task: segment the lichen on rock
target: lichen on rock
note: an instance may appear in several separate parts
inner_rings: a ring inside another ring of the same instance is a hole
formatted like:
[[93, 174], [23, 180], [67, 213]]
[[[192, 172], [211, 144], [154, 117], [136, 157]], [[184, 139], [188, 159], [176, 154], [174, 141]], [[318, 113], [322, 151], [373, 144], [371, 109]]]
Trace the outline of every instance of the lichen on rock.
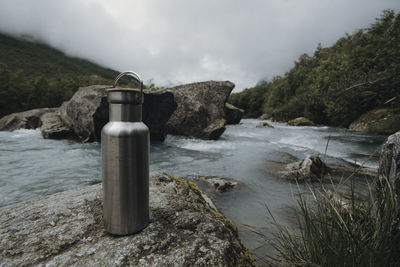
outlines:
[[223, 82], [210, 81], [182, 85], [165, 90], [174, 94], [174, 98], [177, 103], [177, 108], [172, 115], [166, 126], [167, 133], [175, 135], [180, 135], [209, 140], [215, 140], [219, 138], [225, 130], [226, 121], [224, 108], [227, 100], [235, 85], [229, 81]]
[[392, 134], [400, 130], [400, 108], [382, 108], [378, 109], [375, 109], [368, 112], [359, 117], [357, 120], [350, 124], [349, 130], [369, 133], [376, 134], [385, 134], [387, 135]]
[[120, 237], [110, 235], [104, 231], [102, 216], [102, 186], [98, 184], [59, 193], [20, 204], [0, 211], [0, 250], [1, 264], [8, 265], [89, 266], [229, 266], [255, 266], [254, 258], [238, 239], [236, 229], [230, 221], [209, 206], [202, 196], [200, 190], [193, 184], [183, 179], [163, 174], [153, 174], [150, 179], [150, 202], [151, 222], [145, 229], [136, 234]]

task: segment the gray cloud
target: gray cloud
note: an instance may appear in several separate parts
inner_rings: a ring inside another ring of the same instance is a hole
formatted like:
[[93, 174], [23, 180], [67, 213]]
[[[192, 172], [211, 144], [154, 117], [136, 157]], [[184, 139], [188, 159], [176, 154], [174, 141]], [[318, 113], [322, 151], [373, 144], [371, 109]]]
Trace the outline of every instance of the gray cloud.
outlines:
[[235, 0], [204, 1], [171, 0], [167, 1], [145, 0], [141, 1], [73, 0], [64, 1], [44, 0], [16, 0], [10, 1], [0, 0], [0, 31], [15, 34], [29, 34], [71, 55], [83, 57], [119, 71], [131, 69], [141, 74], [145, 80], [153, 79], [157, 84], [182, 83], [206, 80], [230, 80], [236, 83], [236, 91], [252, 86], [260, 79], [286, 73], [301, 53], [312, 53], [319, 42], [324, 46], [330, 45], [345, 33], [369, 26], [383, 9], [391, 8], [399, 11], [400, 2], [396, 0], [275, 0], [264, 1], [260, 0], [245, 1]]

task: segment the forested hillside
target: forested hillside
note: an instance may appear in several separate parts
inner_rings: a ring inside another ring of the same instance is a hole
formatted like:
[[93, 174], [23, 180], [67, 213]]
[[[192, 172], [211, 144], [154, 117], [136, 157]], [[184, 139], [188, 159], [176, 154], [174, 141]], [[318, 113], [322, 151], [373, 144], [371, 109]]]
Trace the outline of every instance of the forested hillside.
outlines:
[[245, 109], [247, 117], [257, 117], [264, 114], [275, 120], [284, 121], [301, 116], [307, 117], [317, 123], [330, 125], [347, 126], [364, 113], [375, 108], [385, 107], [389, 105], [392, 109], [400, 106], [400, 13], [396, 13], [392, 10], [385, 10], [375, 23], [366, 29], [361, 29], [351, 34], [347, 34], [330, 47], [325, 48], [319, 45], [312, 56], [303, 53], [295, 63], [294, 67], [282, 76], [275, 77], [270, 81], [236, 94], [231, 95], [230, 101], [233, 105]]
[[41, 107], [55, 107], [60, 105], [64, 101], [69, 99], [79, 86], [83, 86], [91, 84], [111, 84], [118, 73], [110, 69], [105, 68], [82, 59], [70, 57], [61, 52], [46, 45], [40, 43], [28, 41], [22, 38], [15, 38], [0, 33], [0, 117], [10, 113]]

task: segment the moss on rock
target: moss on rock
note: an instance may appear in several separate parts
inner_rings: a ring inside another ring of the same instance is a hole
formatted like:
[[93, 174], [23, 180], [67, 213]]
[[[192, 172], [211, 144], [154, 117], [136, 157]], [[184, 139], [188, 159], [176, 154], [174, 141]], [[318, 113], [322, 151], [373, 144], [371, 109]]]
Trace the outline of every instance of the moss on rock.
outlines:
[[287, 124], [287, 125], [294, 126], [315, 126], [315, 123], [313, 122], [309, 119], [305, 117], [299, 117], [288, 121]]
[[350, 130], [363, 132], [375, 134], [380, 134], [389, 135], [394, 133], [400, 130], [400, 108], [382, 108], [378, 109], [374, 109], [364, 114], [351, 124], [349, 127]]

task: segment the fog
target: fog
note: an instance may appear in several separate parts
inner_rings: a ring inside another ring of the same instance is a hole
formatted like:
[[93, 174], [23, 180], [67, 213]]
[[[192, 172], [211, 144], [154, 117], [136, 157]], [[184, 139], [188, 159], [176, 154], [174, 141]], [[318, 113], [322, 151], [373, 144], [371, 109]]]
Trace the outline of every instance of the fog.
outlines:
[[262, 79], [268, 80], [277, 75], [282, 75], [292, 67], [295, 60], [303, 53], [312, 54], [319, 42], [324, 46], [330, 46], [339, 38], [360, 28], [368, 27], [381, 14], [382, 10], [390, 8], [398, 12], [400, 8], [400, 0], [254, 0], [250, 1], [228, 0], [211, 1], [207, 0], [167, 0], [163, 1], [147, 0], [140, 1], [74, 0], [57, 1], [51, 0], [0, 0], [0, 31], [16, 35], [27, 34], [65, 52], [70, 55], [82, 57], [119, 71], [132, 70], [138, 72], [147, 83], [152, 82], [163, 86], [207, 80], [230, 80], [236, 84], [235, 92], [253, 86]]

